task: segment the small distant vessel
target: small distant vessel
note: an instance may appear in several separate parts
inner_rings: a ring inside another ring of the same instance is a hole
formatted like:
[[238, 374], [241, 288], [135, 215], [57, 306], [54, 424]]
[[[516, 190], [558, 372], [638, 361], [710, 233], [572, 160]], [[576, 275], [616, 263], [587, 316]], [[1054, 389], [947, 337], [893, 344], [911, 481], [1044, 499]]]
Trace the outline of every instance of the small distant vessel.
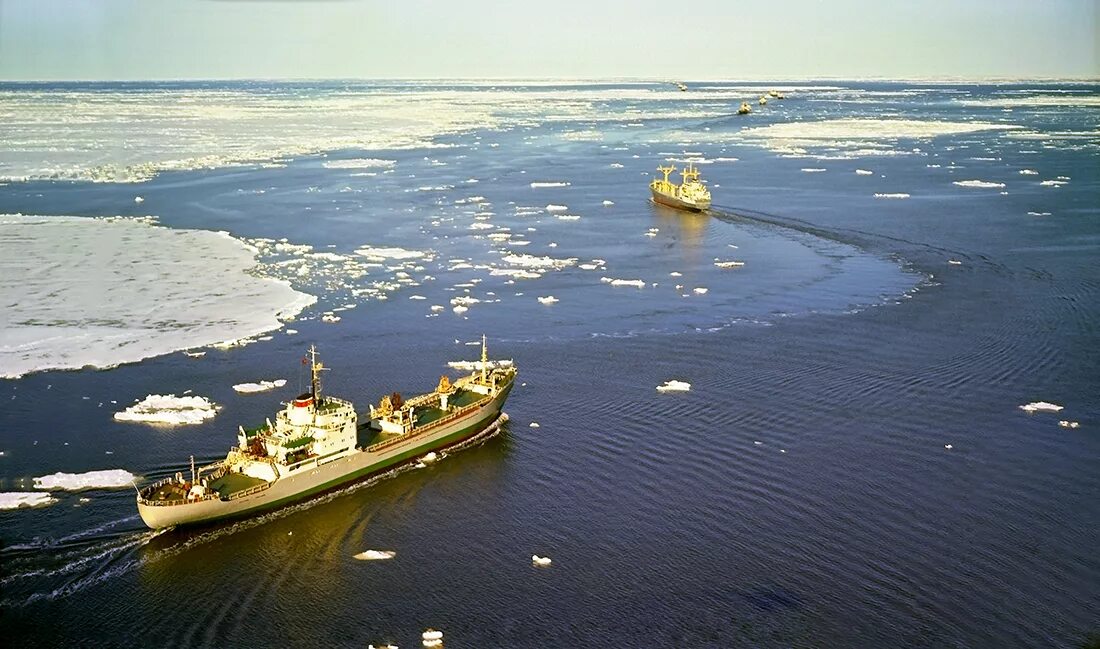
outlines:
[[687, 91], [688, 87], [684, 83], [680, 82], [674, 82], [680, 91]]
[[767, 104], [768, 100], [767, 96], [761, 96], [759, 100], [759, 105], [763, 106]]
[[752, 112], [751, 106], [746, 102], [742, 102], [737, 112], [737, 113], [741, 115], [748, 114]]
[[784, 99], [783, 93], [776, 90], [772, 90], [767, 93], [771, 98], [780, 99]]
[[693, 211], [700, 211], [708, 209], [711, 203], [711, 194], [704, 184], [699, 180], [700, 173], [689, 161], [681, 173], [683, 180], [683, 184], [676, 184], [669, 181], [669, 175], [676, 170], [674, 165], [666, 166], [658, 166], [658, 171], [663, 172], [663, 178], [656, 178], [650, 183], [650, 187], [653, 201], [671, 207]]
[[[316, 348], [310, 347], [311, 389], [288, 403], [271, 421], [250, 430], [239, 426], [238, 445], [230, 449], [225, 459], [196, 470], [191, 460], [191, 475], [176, 474], [138, 490], [137, 507], [144, 524], [153, 529], [200, 524], [252, 515], [290, 503], [419, 458], [434, 457], [434, 452], [460, 443], [481, 434], [503, 417], [502, 408], [512, 388], [517, 371], [512, 363], [490, 364], [483, 336], [481, 364], [469, 375], [453, 382], [444, 374], [435, 391], [403, 400], [397, 392], [382, 398], [379, 407], [371, 406], [368, 422], [360, 423], [352, 402], [321, 394], [320, 372], [327, 369], [317, 359]], [[379, 558], [364, 552], [362, 559]]]

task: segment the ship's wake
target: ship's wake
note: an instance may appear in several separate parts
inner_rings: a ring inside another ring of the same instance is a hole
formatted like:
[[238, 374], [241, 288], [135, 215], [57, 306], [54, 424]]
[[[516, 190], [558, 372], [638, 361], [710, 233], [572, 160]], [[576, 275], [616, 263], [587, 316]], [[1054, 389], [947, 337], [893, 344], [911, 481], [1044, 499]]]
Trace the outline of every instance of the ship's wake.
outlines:
[[[5, 548], [0, 554], [0, 608], [15, 608], [66, 597], [227, 536], [263, 525], [335, 500], [425, 466], [414, 459], [384, 472], [305, 501], [251, 518], [196, 532], [179, 531], [172, 529], [111, 531], [128, 524], [133, 525], [139, 517], [130, 516], [56, 539], [38, 540]], [[449, 454], [480, 444], [494, 436], [509, 418], [503, 411], [484, 431], [439, 453], [436, 462], [446, 458]], [[25, 583], [31, 592], [20, 592]], [[43, 589], [44, 583], [52, 584], [53, 588]]]

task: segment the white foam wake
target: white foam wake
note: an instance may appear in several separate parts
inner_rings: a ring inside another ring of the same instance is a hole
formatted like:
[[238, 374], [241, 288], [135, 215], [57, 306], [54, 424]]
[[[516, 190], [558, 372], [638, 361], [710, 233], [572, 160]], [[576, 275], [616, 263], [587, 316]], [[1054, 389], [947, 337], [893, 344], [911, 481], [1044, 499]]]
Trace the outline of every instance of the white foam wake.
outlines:
[[52, 369], [104, 368], [173, 352], [256, 335], [282, 327], [282, 323], [315, 301], [315, 297], [293, 290], [287, 282], [248, 274], [255, 265], [255, 250], [226, 233], [163, 228], [146, 219], [0, 215], [0, 249], [19, 249], [19, 255], [2, 255], [0, 265], [0, 335], [0, 377], [15, 378], [30, 372]]

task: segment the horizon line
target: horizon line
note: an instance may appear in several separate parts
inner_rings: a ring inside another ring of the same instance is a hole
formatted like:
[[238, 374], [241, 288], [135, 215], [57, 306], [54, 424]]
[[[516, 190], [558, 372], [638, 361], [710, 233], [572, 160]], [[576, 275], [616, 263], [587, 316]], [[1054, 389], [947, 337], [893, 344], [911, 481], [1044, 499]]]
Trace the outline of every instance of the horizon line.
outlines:
[[261, 81], [270, 82], [315, 82], [428, 81], [477, 82], [592, 82], [671, 83], [676, 81], [699, 83], [733, 83], [771, 81], [778, 82], [804, 82], [855, 81], [951, 83], [968, 82], [1049, 82], [1100, 83], [1100, 76], [1011, 76], [1007, 75], [967, 76], [934, 75], [926, 76], [849, 76], [837, 75], [815, 76], [779, 75], [767, 76], [681, 78], [633, 76], [614, 77], [596, 76], [589, 77], [517, 76], [481, 76], [459, 77], [421, 76], [331, 77], [165, 77], [139, 78], [54, 78], [32, 79], [0, 79], [0, 84], [33, 83], [132, 83]]

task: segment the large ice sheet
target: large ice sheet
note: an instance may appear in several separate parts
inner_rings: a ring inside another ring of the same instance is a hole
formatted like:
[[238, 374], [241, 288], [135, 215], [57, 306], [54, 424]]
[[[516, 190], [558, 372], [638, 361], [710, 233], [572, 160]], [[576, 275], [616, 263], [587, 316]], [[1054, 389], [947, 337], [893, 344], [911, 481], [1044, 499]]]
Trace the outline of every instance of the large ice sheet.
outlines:
[[0, 215], [0, 342], [0, 377], [13, 378], [38, 370], [57, 369], [104, 368], [176, 351], [252, 336], [276, 329], [316, 300], [313, 296], [293, 290], [286, 282], [249, 274], [255, 265], [255, 249], [224, 233], [163, 228], [143, 219]]
[[895, 146], [896, 141], [904, 139], [924, 140], [942, 136], [955, 135], [994, 130], [1014, 130], [1022, 127], [1009, 124], [973, 121], [919, 120], [905, 119], [840, 118], [808, 122], [783, 122], [761, 127], [747, 128], [733, 134], [734, 138], [792, 157], [837, 158], [857, 158], [880, 155], [897, 155], [913, 153], [910, 149]]
[[[494, 124], [489, 103], [465, 102], [461, 92], [421, 92], [413, 102], [404, 93], [331, 89], [324, 91], [184, 87], [113, 92], [95, 89], [49, 90], [24, 90], [8, 94], [0, 104], [0, 142], [6, 143], [0, 159], [0, 179], [19, 180], [30, 178], [68, 179], [104, 182], [141, 182], [165, 170], [213, 168], [346, 149], [395, 149], [435, 146], [435, 137]], [[328, 166], [346, 166], [334, 161]]]

